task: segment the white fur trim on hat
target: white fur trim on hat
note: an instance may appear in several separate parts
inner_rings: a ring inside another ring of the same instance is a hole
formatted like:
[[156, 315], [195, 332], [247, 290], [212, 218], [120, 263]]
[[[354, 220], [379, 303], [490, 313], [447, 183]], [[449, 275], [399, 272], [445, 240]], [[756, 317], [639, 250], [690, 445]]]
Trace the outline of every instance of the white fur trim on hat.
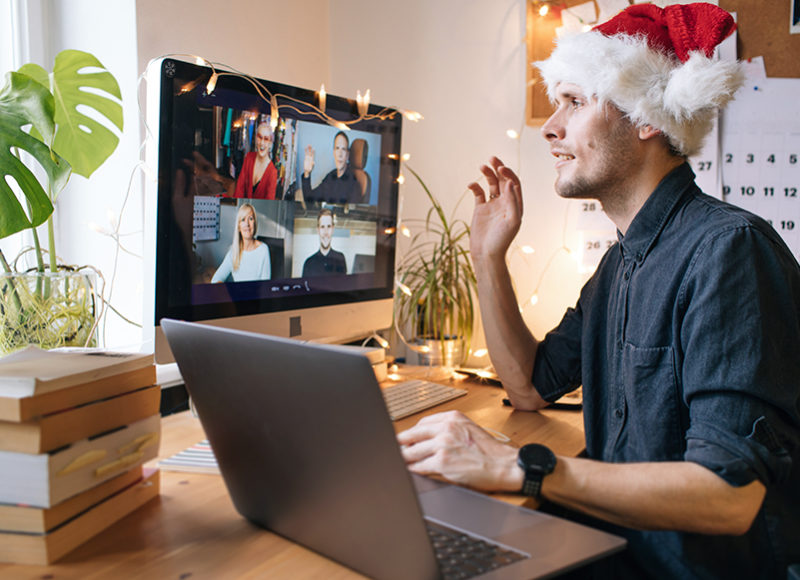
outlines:
[[619, 34], [608, 37], [596, 30], [560, 39], [548, 60], [534, 63], [539, 69], [547, 87], [548, 96], [554, 101], [557, 85], [562, 82], [578, 85], [588, 96], [594, 96], [602, 103], [610, 102], [623, 112], [637, 125], [650, 125], [663, 133], [675, 149], [685, 156], [690, 156], [698, 152], [711, 129], [718, 109], [728, 103], [745, 80], [741, 66], [737, 63], [711, 60], [701, 52], [694, 52], [685, 63], [649, 46], [644, 37]]

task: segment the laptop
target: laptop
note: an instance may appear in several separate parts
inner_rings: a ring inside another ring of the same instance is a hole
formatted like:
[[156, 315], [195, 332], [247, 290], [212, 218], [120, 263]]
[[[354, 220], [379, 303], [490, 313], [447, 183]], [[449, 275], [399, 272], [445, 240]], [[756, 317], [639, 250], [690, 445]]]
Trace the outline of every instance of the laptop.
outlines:
[[161, 323], [236, 509], [246, 519], [372, 578], [401, 580], [454, 577], [436, 557], [429, 527], [467, 533], [498, 550], [509, 563], [475, 577], [496, 579], [545, 577], [569, 570], [624, 548], [624, 539], [552, 516], [496, 500], [487, 495], [412, 474], [406, 469], [377, 380], [367, 358], [342, 346], [315, 344], [222, 328], [164, 319]]

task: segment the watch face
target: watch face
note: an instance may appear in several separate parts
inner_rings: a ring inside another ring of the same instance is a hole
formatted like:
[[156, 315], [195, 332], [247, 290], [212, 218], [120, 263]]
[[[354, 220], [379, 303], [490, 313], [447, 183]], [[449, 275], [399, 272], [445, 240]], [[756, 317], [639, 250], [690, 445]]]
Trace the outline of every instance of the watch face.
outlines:
[[529, 444], [520, 448], [518, 458], [521, 467], [526, 470], [537, 471], [544, 474], [549, 474], [554, 470], [556, 462], [555, 456], [551, 450], [544, 445], [534, 444]]

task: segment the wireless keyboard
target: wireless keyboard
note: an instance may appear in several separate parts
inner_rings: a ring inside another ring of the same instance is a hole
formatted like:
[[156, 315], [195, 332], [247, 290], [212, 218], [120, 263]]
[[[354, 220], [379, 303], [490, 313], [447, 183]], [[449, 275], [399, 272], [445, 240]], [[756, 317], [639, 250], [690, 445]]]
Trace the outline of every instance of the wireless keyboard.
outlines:
[[403, 418], [466, 394], [467, 390], [422, 380], [408, 380], [382, 389], [383, 395], [392, 421]]

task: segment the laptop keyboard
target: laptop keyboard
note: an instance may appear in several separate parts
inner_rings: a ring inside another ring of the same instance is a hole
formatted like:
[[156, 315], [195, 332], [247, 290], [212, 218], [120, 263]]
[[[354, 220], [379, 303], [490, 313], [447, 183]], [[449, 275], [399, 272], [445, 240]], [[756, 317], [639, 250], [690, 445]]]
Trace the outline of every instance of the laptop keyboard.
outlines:
[[456, 580], [474, 577], [529, 557], [529, 556], [443, 526], [439, 524], [426, 520], [429, 535], [431, 539], [442, 576], [445, 580]]
[[466, 390], [423, 380], [408, 380], [382, 389], [383, 396], [390, 416], [393, 421], [409, 416], [413, 414], [466, 394]]

